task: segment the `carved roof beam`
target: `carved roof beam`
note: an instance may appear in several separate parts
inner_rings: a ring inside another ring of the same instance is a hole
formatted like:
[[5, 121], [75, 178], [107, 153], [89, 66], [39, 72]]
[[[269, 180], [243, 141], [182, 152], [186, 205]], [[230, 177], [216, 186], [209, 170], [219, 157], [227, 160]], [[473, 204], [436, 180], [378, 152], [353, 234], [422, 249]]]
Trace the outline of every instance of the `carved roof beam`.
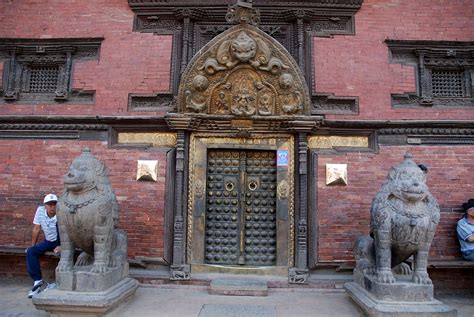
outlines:
[[207, 16], [206, 11], [200, 9], [192, 8], [181, 8], [174, 10], [176, 18], [179, 20], [183, 20], [188, 19], [195, 21], [197, 20], [201, 20], [207, 18]]

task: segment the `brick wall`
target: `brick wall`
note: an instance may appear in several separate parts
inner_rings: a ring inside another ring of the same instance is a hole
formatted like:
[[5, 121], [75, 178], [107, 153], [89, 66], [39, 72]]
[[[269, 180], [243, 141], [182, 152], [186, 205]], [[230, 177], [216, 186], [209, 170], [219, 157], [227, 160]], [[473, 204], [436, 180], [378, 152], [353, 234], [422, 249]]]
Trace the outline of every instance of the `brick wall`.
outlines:
[[98, 60], [76, 63], [73, 70], [73, 89], [96, 90], [95, 105], [49, 105], [43, 104], [22, 106], [14, 105], [1, 105], [0, 114], [44, 114], [91, 115], [108, 114], [127, 115], [128, 93], [148, 93], [169, 91], [171, 59], [172, 36], [161, 36], [132, 32], [133, 13], [125, 0], [84, 0], [69, 2], [25, 0], [27, 1], [0, 1], [0, 37], [17, 38], [59, 38], [104, 37], [100, 50], [100, 56]]
[[[41, 203], [44, 195], [50, 192], [61, 193], [63, 189], [62, 179], [73, 159], [79, 155], [83, 147], [88, 146], [96, 157], [105, 163], [109, 171], [109, 178], [118, 200], [120, 211], [120, 226], [128, 233], [129, 251], [129, 257], [141, 256], [156, 257], [163, 257], [164, 213], [166, 150], [147, 151], [107, 148], [106, 142], [87, 142], [48, 140], [1, 140], [0, 145], [0, 213], [0, 245], [23, 247], [28, 246], [31, 241], [31, 234], [32, 222], [37, 205]], [[157, 159], [159, 163], [159, 174], [157, 182], [136, 182], [136, 163], [137, 159]]]
[[355, 19], [356, 36], [334, 36], [334, 38], [314, 38], [314, 59], [316, 79], [315, 87], [316, 91], [333, 93], [337, 96], [359, 96], [360, 116], [328, 116], [328, 118], [347, 119], [434, 119], [438, 120], [459, 119], [474, 119], [474, 109], [459, 108], [455, 109], [391, 109], [391, 94], [416, 91], [415, 68], [398, 64], [389, 64], [389, 53], [384, 39], [410, 40], [474, 41], [474, 8], [471, 0], [422, 0], [418, 1], [404, 0], [365, 0]]
[[[400, 164], [406, 151], [410, 151], [417, 163], [423, 163], [429, 166], [429, 171], [427, 177], [427, 184], [431, 192], [437, 200], [442, 211], [440, 220], [430, 252], [430, 257], [438, 259], [452, 259], [460, 256], [455, 230], [456, 222], [463, 214], [459, 210], [462, 204], [474, 196], [474, 184], [471, 179], [474, 174], [474, 148], [466, 146], [448, 147], [439, 146], [409, 147], [395, 147], [381, 146], [379, 153], [320, 154], [318, 158], [318, 201], [317, 212], [319, 232], [319, 262], [334, 262], [353, 261], [352, 250], [353, 244], [359, 236], [368, 234], [370, 222], [370, 208], [372, 200], [380, 188], [388, 173], [390, 167]], [[325, 186], [325, 165], [329, 163], [348, 163], [348, 186]]]

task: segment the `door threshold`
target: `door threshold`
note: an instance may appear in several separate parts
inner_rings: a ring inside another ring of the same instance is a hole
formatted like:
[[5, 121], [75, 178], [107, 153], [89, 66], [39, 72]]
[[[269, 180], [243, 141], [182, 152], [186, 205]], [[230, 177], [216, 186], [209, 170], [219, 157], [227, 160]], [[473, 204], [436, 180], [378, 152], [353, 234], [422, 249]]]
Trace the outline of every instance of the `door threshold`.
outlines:
[[218, 273], [235, 274], [264, 275], [283, 276], [288, 277], [288, 266], [249, 266], [227, 265], [203, 264], [191, 264], [191, 273]]

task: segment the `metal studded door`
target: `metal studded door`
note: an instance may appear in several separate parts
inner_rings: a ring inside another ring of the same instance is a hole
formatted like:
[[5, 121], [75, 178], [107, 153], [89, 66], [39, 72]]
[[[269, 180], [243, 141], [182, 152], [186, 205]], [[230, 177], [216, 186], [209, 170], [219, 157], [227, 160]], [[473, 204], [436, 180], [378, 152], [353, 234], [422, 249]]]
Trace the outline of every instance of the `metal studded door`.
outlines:
[[277, 179], [276, 156], [274, 151], [239, 150], [208, 150], [205, 231], [205, 262], [212, 264], [266, 266], [271, 266], [276, 264], [276, 185]]

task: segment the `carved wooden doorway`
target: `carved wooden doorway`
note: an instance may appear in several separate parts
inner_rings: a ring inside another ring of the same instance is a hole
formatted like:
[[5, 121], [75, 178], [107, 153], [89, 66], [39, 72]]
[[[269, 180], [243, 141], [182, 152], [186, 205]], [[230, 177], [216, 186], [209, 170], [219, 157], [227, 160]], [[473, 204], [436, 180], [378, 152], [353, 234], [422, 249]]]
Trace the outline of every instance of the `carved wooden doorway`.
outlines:
[[189, 169], [187, 252], [188, 262], [197, 268], [201, 265], [243, 267], [292, 267], [294, 256], [294, 145], [293, 136], [286, 134], [256, 134], [251, 138], [239, 138], [224, 136], [217, 136], [207, 133], [193, 133], [190, 138]]
[[212, 264], [266, 266], [272, 266], [276, 264], [276, 210], [277, 178], [276, 155], [275, 151], [219, 149], [220, 150], [208, 150], [205, 222], [205, 263]]

